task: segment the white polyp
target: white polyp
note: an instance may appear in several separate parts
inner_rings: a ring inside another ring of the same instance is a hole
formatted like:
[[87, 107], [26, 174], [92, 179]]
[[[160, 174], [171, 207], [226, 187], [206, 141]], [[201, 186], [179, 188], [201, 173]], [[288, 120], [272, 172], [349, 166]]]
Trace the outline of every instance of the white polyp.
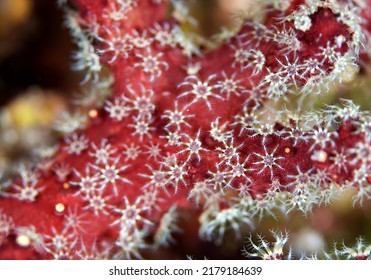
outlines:
[[312, 22], [309, 16], [307, 15], [300, 15], [295, 17], [294, 24], [295, 28], [304, 32], [310, 29], [312, 24]]

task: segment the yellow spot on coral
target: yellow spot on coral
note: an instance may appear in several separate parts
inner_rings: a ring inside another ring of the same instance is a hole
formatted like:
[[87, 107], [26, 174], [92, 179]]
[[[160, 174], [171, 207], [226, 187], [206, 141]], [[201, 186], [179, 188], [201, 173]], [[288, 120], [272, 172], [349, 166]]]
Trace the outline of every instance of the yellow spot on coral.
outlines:
[[55, 206], [55, 208], [56, 212], [61, 213], [63, 213], [65, 209], [65, 205], [62, 203], [57, 203]]
[[98, 115], [98, 111], [95, 109], [91, 109], [90, 111], [89, 109], [88, 116], [91, 118], [96, 118]]
[[16, 239], [16, 243], [20, 246], [23, 247], [27, 247], [31, 244], [31, 240], [27, 235], [21, 234], [22, 235], [18, 235]]
[[63, 185], [63, 189], [67, 190], [68, 189], [70, 188], [70, 184], [67, 182], [66, 181]]
[[319, 150], [321, 151], [315, 151], [311, 157], [312, 160], [324, 163], [325, 162], [327, 161], [328, 155], [325, 151]]

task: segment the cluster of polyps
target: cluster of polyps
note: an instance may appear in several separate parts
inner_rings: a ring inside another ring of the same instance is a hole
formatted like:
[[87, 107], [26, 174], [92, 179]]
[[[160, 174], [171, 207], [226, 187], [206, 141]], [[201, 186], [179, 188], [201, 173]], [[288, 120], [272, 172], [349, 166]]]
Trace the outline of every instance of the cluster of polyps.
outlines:
[[[357, 189], [354, 200], [362, 202], [371, 197], [370, 174], [370, 116], [351, 101], [344, 101], [342, 106], [330, 106], [324, 110], [291, 110], [266, 105], [269, 99], [278, 104], [295, 93], [312, 98], [354, 78], [359, 68], [359, 56], [364, 57], [362, 62], [367, 63], [367, 53], [361, 53], [366, 42], [362, 34], [368, 34], [367, 5], [361, 1], [269, 1], [264, 22], [246, 20], [238, 33], [228, 39], [218, 48], [203, 55], [190, 38], [197, 37], [181, 30], [180, 25], [188, 10], [180, 1], [172, 1], [177, 19], [166, 19], [169, 1], [137, 0], [98, 1], [74, 0], [69, 3], [67, 22], [78, 45], [76, 68], [87, 70], [85, 82], [92, 78], [95, 89], [82, 100], [89, 106], [87, 113], [66, 114], [58, 124], [58, 130], [66, 134], [54, 155], [44, 159], [34, 167], [20, 169], [20, 175], [11, 186], [1, 193], [0, 238], [0, 258], [139, 258], [142, 248], [167, 246], [181, 230], [178, 225], [181, 211], [191, 210], [199, 216], [199, 222], [188, 226], [198, 228], [200, 237], [221, 244], [226, 232], [234, 232], [238, 240], [254, 227], [257, 221], [281, 211], [286, 214], [296, 208], [308, 214], [315, 205], [326, 204], [349, 187]], [[114, 78], [113, 85], [101, 80], [100, 73], [103, 65], [109, 66]], [[92, 107], [94, 99], [98, 104], [103, 94], [109, 96], [102, 106]], [[282, 234], [279, 250], [286, 240]], [[280, 250], [274, 257], [282, 256]], [[262, 243], [266, 251], [269, 245]]]

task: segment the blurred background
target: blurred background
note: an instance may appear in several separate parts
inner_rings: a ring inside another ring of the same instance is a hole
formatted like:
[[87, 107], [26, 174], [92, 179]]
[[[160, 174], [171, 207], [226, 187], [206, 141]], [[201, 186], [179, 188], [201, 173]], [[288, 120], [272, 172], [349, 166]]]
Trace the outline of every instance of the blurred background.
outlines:
[[74, 46], [70, 39], [69, 32], [63, 25], [63, 12], [56, 6], [56, 1], [44, 0], [0, 0], [0, 171], [0, 180], [5, 181], [11, 177], [14, 167], [20, 162], [31, 160], [38, 148], [52, 145], [55, 140], [55, 136], [51, 130], [51, 125], [56, 116], [66, 109], [67, 101], [73, 92], [78, 89], [81, 76], [71, 71], [71, 56]]
[[[68, 110], [71, 99], [75, 94], [82, 91], [80, 83], [83, 79], [84, 74], [71, 71], [73, 52], [75, 48], [68, 31], [63, 24], [64, 18], [63, 11], [58, 7], [55, 0], [0, 0], [0, 190], [6, 187], [14, 173], [15, 167], [20, 163], [31, 162], [40, 154], [48, 152], [44, 147], [51, 147], [56, 143], [58, 135], [52, 128], [53, 121], [64, 111]], [[371, 203], [366, 203], [363, 208], [352, 209], [351, 193], [328, 207], [316, 208], [311, 216], [303, 219], [302, 214], [294, 211], [288, 218], [281, 217], [277, 220], [265, 218], [257, 230], [270, 239], [269, 229], [286, 229], [292, 233], [294, 250], [308, 250], [319, 249], [332, 240], [343, 240], [350, 245], [354, 244], [357, 236], [361, 235], [371, 242]], [[202, 24], [191, 27], [207, 40], [220, 31], [222, 26], [233, 28], [236, 19], [235, 15], [241, 12], [252, 17], [259, 17], [259, 5], [257, 1], [247, 0], [190, 0], [192, 15]], [[205, 250], [194, 248], [195, 258], [202, 258], [206, 255], [222, 258], [241, 258], [241, 243], [224, 244], [223, 250], [205, 243]], [[345, 86], [342, 97], [357, 90], [357, 98], [367, 98], [371, 80], [364, 75], [352, 86]], [[180, 246], [176, 254], [186, 254], [190, 249], [189, 236], [197, 235], [197, 232], [188, 232], [185, 225], [185, 232], [178, 237]], [[365, 102], [366, 109], [370, 109], [370, 104]], [[169, 248], [169, 256], [175, 254]], [[185, 220], [185, 224], [190, 222]]]

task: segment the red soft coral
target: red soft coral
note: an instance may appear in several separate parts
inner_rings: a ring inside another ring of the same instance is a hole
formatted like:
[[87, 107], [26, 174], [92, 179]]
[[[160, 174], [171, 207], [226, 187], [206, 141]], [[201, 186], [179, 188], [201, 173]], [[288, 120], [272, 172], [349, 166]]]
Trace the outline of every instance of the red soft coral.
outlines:
[[71, 2], [79, 12], [70, 12], [70, 26], [81, 50], [76, 56], [79, 60], [76, 67], [87, 70], [87, 79], [94, 78], [99, 90], [98, 76], [103, 64], [109, 67], [114, 77], [113, 94], [90, 118], [85, 128], [79, 126], [85, 117], [69, 116], [59, 129], [66, 132], [77, 130], [64, 137], [56, 154], [31, 170], [22, 167], [19, 177], [1, 197], [0, 242], [0, 258], [19, 259], [60, 258], [140, 258], [140, 250], [151, 244], [164, 245], [172, 241], [172, 234], [180, 230], [177, 221], [180, 209], [197, 213], [201, 238], [221, 243], [226, 232], [232, 229], [239, 238], [244, 232], [242, 224], [254, 227], [254, 219], [273, 214], [277, 209], [286, 213], [297, 207], [307, 214], [312, 207], [330, 201], [335, 192], [348, 186], [361, 190], [355, 198], [361, 200], [370, 195], [370, 116], [347, 100], [344, 107], [331, 107], [327, 110], [307, 113], [271, 108], [264, 105], [267, 101], [287, 100], [289, 94], [296, 93], [315, 95], [353, 77], [358, 69], [358, 55], [363, 42], [361, 26], [369, 26], [366, 17], [360, 25], [356, 17], [365, 12], [354, 3], [315, 1], [292, 1], [291, 6], [279, 11], [269, 6], [264, 23], [246, 20], [240, 31], [215, 50], [201, 56], [189, 54], [198, 50], [173, 18], [167, 19], [168, 1], [99, 1], [77, 0]]

